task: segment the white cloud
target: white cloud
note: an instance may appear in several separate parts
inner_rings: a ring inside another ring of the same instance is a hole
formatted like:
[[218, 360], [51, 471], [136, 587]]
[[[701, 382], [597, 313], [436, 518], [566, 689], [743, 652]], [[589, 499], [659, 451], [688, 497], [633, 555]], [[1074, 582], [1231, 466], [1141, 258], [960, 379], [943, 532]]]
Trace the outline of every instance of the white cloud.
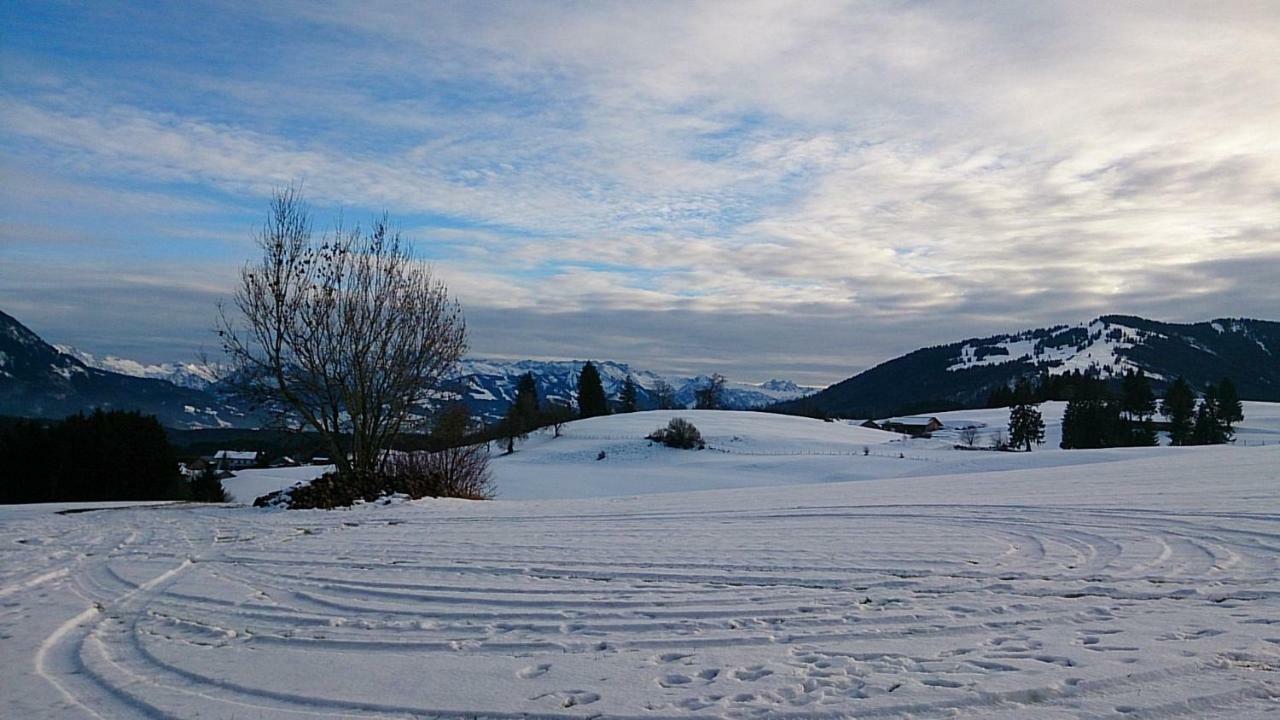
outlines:
[[1280, 15], [1266, 4], [1053, 4], [680, 2], [619, 4], [372, 4], [271, 6], [268, 20], [317, 34], [292, 38], [291, 52], [263, 77], [215, 76], [196, 68], [166, 68], [161, 76], [236, 101], [216, 118], [175, 106], [159, 112], [153, 99], [98, 92], [111, 78], [82, 79], [73, 87], [42, 80], [39, 92], [5, 98], [0, 119], [20, 161], [52, 157], [54, 170], [90, 186], [131, 176], [153, 184], [207, 185], [237, 198], [261, 198], [274, 186], [300, 178], [319, 204], [453, 217], [462, 228], [414, 227], [423, 244], [438, 242], [438, 266], [470, 305], [540, 313], [691, 310], [728, 317], [841, 313], [887, 324], [946, 316], [995, 330], [1131, 304], [1175, 320], [1214, 313], [1267, 314], [1280, 304], [1275, 291], [1241, 295], [1226, 268], [1280, 271], [1280, 65]]

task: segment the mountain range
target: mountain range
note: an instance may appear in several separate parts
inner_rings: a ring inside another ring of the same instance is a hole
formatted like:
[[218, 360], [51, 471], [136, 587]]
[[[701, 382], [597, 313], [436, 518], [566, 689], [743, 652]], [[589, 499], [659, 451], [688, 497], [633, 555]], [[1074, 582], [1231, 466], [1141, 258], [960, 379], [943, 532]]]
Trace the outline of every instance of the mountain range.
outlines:
[[961, 341], [920, 349], [881, 364], [805, 398], [776, 405], [775, 410], [856, 418], [883, 417], [893, 414], [947, 410], [981, 405], [994, 389], [1010, 386], [1020, 378], [1047, 373], [1055, 375], [1078, 371], [1114, 378], [1128, 370], [1142, 370], [1151, 378], [1158, 393], [1175, 378], [1182, 376], [1197, 390], [1230, 376], [1242, 398], [1280, 402], [1280, 322], [1248, 319], [1220, 319], [1190, 324], [1165, 323], [1132, 316], [1106, 315], [1085, 323], [1055, 326]]
[[[241, 408], [218, 383], [219, 367], [210, 364], [177, 362], [146, 364], [110, 355], [98, 356], [67, 345], [50, 345], [11, 316], [0, 311], [0, 415], [54, 418], [93, 408], [136, 409], [157, 416], [165, 426], [185, 429], [256, 427], [262, 420]], [[575, 405], [577, 378], [585, 361], [549, 361], [467, 358], [461, 361], [444, 388], [444, 398], [462, 400], [477, 418], [487, 423], [502, 419], [514, 398], [516, 384], [523, 373], [533, 373], [541, 399]], [[656, 407], [656, 388], [661, 380], [671, 385], [677, 405], [692, 406], [695, 391], [708, 383], [709, 376], [665, 376], [612, 361], [595, 361], [607, 395], [617, 399], [628, 374], [636, 381], [640, 408]], [[751, 409], [802, 397], [818, 390], [777, 379], [760, 384], [727, 381], [723, 397], [726, 408]]]
[[[1198, 389], [1229, 376], [1243, 399], [1280, 401], [1280, 322], [1246, 319], [1221, 319], [1191, 324], [1165, 323], [1132, 316], [1106, 315], [1085, 323], [1027, 330], [923, 348], [888, 361], [820, 391], [781, 379], [759, 384], [728, 381], [723, 402], [730, 409], [764, 408], [787, 412], [860, 418], [978, 406], [995, 390], [1026, 376], [1082, 371], [1108, 377], [1139, 369], [1151, 377], [1157, 390], [1181, 375]], [[68, 346], [51, 346], [9, 315], [0, 312], [0, 415], [53, 418], [92, 408], [136, 409], [157, 416], [165, 426], [180, 428], [256, 427], [261, 420], [237, 404], [219, 387], [217, 367], [196, 363], [145, 364], [112, 356], [99, 357]], [[576, 383], [584, 362], [464, 358], [444, 390], [444, 397], [463, 401], [476, 417], [490, 423], [501, 418], [513, 400], [520, 375], [533, 373], [542, 400], [576, 404]], [[709, 382], [708, 376], [665, 376], [617, 362], [595, 361], [607, 395], [617, 398], [628, 374], [636, 381], [640, 408], [655, 407], [659, 382], [670, 384], [678, 406], [692, 406], [695, 392]]]

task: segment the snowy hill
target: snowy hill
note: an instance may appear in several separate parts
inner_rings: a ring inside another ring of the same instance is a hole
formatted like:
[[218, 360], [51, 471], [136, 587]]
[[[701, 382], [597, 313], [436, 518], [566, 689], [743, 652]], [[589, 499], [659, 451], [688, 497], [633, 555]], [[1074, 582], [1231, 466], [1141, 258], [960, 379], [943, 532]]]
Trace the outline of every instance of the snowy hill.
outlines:
[[1167, 382], [1181, 375], [1197, 388], [1230, 376], [1243, 398], [1280, 401], [1280, 323], [1260, 320], [1224, 319], [1192, 324], [1163, 323], [1130, 316], [1110, 315], [1076, 325], [1064, 325], [967, 340], [921, 349], [884, 363], [801, 400], [784, 404], [787, 410], [818, 411], [848, 417], [886, 416], [903, 412], [972, 406], [983, 402], [993, 389], [1013, 383], [1019, 377], [1046, 373], [1058, 375], [1078, 370], [1110, 378], [1131, 369], [1141, 369], [1154, 379], [1158, 390]]
[[[1280, 445], [983, 453], [902, 446], [881, 433], [847, 425], [759, 414], [687, 412], [716, 450], [684, 451], [650, 448], [634, 435], [662, 422], [663, 412], [573, 422], [563, 438], [538, 437], [496, 464], [506, 501], [427, 500], [333, 511], [275, 511], [186, 503], [82, 513], [93, 506], [0, 506], [1, 661], [16, 692], [0, 692], [0, 716], [20, 718], [106, 717], [315, 718], [788, 718], [1256, 718], [1274, 717], [1280, 695], [1280, 541]], [[659, 494], [619, 497], [622, 483]], [[989, 471], [987, 459], [1020, 464]]]
[[[1115, 462], [1143, 457], [1161, 457], [1184, 450], [1166, 447], [1063, 450], [1058, 447], [1065, 402], [1048, 402], [1040, 406], [1046, 425], [1045, 443], [1029, 453], [961, 450], [963, 429], [974, 426], [978, 433], [978, 446], [988, 446], [992, 435], [1006, 433], [1008, 410], [1003, 408], [931, 413], [945, 425], [930, 438], [915, 438], [861, 427], [857, 421], [824, 422], [810, 418], [755, 412], [681, 410], [644, 412], [593, 418], [567, 423], [558, 439], [550, 430], [537, 431], [511, 455], [496, 456], [492, 463], [496, 487], [501, 499], [529, 499], [618, 496], [702, 490], [840, 482], [886, 478], [1015, 470]], [[1245, 419], [1236, 430], [1237, 447], [1280, 444], [1280, 403], [1244, 402]], [[678, 415], [697, 426], [708, 446], [705, 451], [674, 450], [646, 441], [646, 435]]]

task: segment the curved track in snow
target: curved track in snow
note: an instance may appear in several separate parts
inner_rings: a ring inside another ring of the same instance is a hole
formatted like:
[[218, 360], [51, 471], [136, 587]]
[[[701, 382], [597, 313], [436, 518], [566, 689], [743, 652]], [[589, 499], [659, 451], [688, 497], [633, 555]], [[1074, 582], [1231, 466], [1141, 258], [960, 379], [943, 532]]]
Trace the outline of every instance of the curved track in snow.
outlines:
[[70, 517], [32, 514], [4, 523], [0, 595], [6, 664], [30, 663], [28, 680], [5, 679], [5, 704], [23, 716], [178, 717], [851, 717], [1273, 717], [1280, 709], [1280, 452], [1238, 450], [1229, 473], [1222, 473], [1224, 453], [1207, 452], [1125, 469], [1125, 463], [1000, 474], [594, 501], [390, 506], [335, 513], [269, 513], [244, 509], [179, 507], [108, 511]]

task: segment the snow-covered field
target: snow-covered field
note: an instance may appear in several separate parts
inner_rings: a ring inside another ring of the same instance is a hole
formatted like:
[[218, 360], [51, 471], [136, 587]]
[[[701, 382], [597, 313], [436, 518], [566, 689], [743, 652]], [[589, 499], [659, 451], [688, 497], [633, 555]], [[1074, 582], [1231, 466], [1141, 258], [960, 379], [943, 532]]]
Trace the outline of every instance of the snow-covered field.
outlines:
[[[657, 413], [571, 423], [564, 437], [534, 436], [516, 454], [493, 463], [503, 501], [424, 501], [335, 512], [265, 511], [239, 507], [153, 506], [61, 515], [46, 506], [0, 507], [0, 717], [496, 717], [755, 718], [864, 717], [1129, 718], [1280, 717], [1280, 428], [1277, 407], [1249, 403], [1243, 436], [1273, 442], [1262, 446], [994, 453], [950, 450], [945, 438], [909, 440], [844, 424], [736, 413], [689, 414], [714, 449], [698, 452], [652, 447], [637, 438], [666, 421]], [[998, 410], [940, 414], [944, 422], [1004, 423]]]

